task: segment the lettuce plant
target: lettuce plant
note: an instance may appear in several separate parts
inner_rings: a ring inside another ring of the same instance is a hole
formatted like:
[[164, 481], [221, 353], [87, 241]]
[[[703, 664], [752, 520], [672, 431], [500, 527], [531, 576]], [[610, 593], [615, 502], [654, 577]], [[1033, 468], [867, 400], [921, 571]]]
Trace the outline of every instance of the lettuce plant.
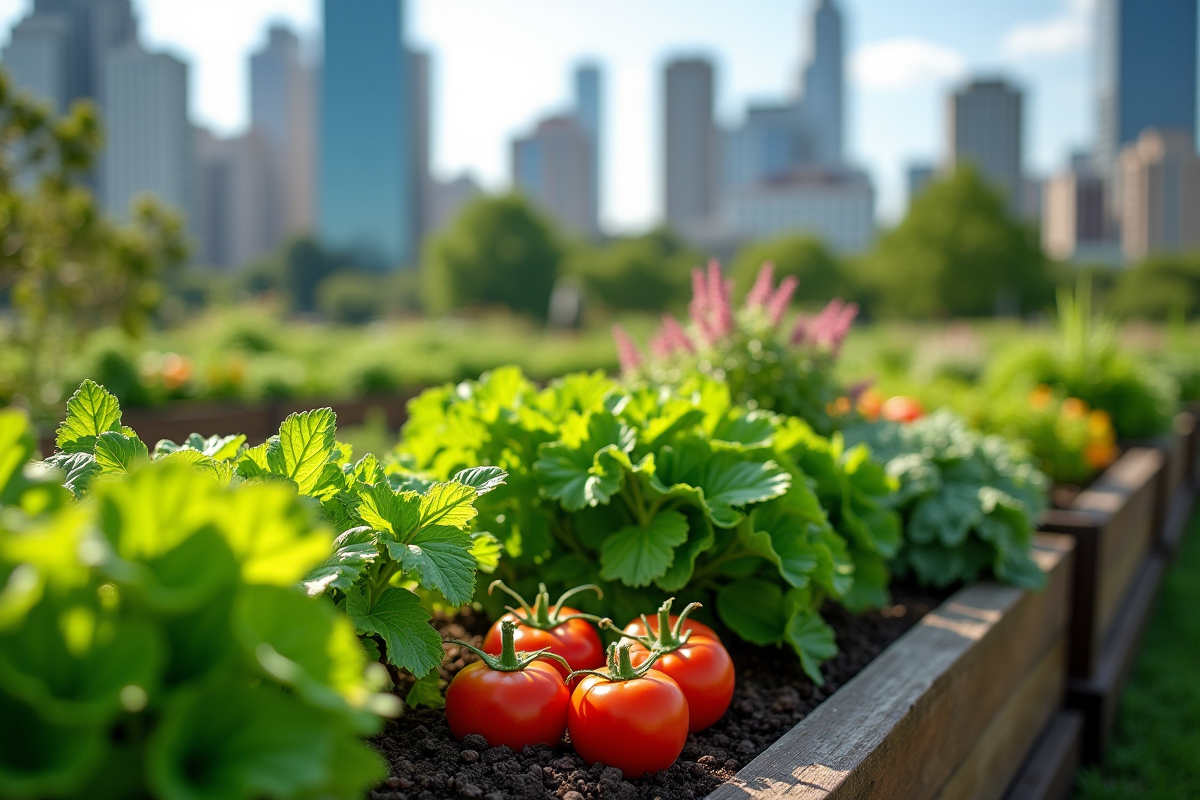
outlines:
[[68, 402], [68, 414], [56, 437], [58, 451], [45, 462], [65, 472], [65, 486], [80, 496], [103, 484], [125, 479], [150, 463], [186, 465], [223, 485], [262, 484], [286, 487], [316, 507], [326, 523], [341, 532], [321, 561], [302, 577], [309, 595], [327, 594], [349, 618], [377, 657], [380, 642], [387, 661], [420, 677], [432, 672], [444, 658], [440, 636], [431, 628], [425, 605], [436, 599], [456, 607], [472, 601], [478, 568], [495, 569], [500, 547], [490, 534], [470, 531], [477, 498], [500, 485], [506, 476], [496, 467], [462, 469], [443, 482], [420, 481], [395, 469], [387, 470], [370, 453], [353, 463], [348, 446], [336, 442], [336, 418], [329, 408], [290, 415], [268, 441], [247, 449], [244, 436], [190, 437], [182, 444], [161, 440], [151, 452], [132, 430], [122, 426], [118, 400], [94, 382], [85, 381]]
[[854, 427], [846, 433], [849, 439], [868, 442], [879, 457], [886, 459], [886, 471], [900, 482], [897, 504], [904, 517], [905, 540], [893, 565], [898, 574], [912, 573], [923, 584], [941, 587], [960, 581], [971, 582], [990, 573], [1003, 581], [1028, 588], [1040, 588], [1046, 579], [1029, 554], [1036, 520], [1045, 507], [1048, 484], [1031, 459], [1000, 436], [984, 436], [969, 430], [960, 418], [946, 410], [907, 424], [881, 423]]
[[58, 438], [76, 457], [91, 447], [91, 458], [59, 458], [93, 474], [86, 499], [77, 502], [62, 485], [63, 471], [28, 462], [36, 449], [26, 420], [19, 412], [0, 412], [0, 720], [0, 795], [10, 798], [61, 797], [116, 798], [355, 798], [386, 774], [381, 758], [359, 739], [380, 729], [379, 713], [398, 712], [396, 698], [374, 692], [388, 677], [380, 665], [371, 665], [346, 616], [306, 595], [298, 581], [328, 554], [332, 535], [297, 493], [281, 485], [228, 485], [175, 459], [162, 459], [112, 481], [128, 451], [146, 457], [117, 426], [119, 420], [104, 396], [91, 389], [74, 399], [74, 413]]
[[735, 311], [731, 298], [733, 281], [724, 279], [717, 262], [711, 262], [707, 271], [693, 270], [693, 292], [687, 329], [668, 314], [650, 343], [648, 356], [643, 354], [620, 327], [613, 328], [623, 371], [628, 378], [675, 384], [697, 373], [728, 383], [734, 402], [802, 418], [820, 434], [828, 435], [835, 427], [831, 412], [847, 393], [834, 378], [834, 366], [842, 343], [859, 309], [835, 299], [816, 315], [801, 314], [785, 326], [788, 308], [798, 283], [791, 275], [774, 287], [774, 265], [765, 263], [741, 308]]
[[[506, 553], [500, 569], [507, 583], [532, 589], [539, 581], [562, 588], [593, 582], [605, 588], [604, 600], [579, 599], [585, 610], [626, 619], [659, 605], [666, 596], [715, 602], [716, 613], [729, 628], [750, 642], [794, 646], [809, 674], [819, 679], [818, 663], [835, 652], [831, 631], [817, 613], [825, 598], [876, 597], [886, 584], [886, 570], [863, 569], [864, 583], [877, 582], [875, 588], [858, 588], [856, 553], [888, 553], [888, 546], [869, 524], [860, 526], [861, 541], [850, 542], [833, 526], [822, 504], [821, 491], [851, 514], [862, 510], [871, 521], [887, 520], [886, 499], [891, 489], [881, 471], [868, 481], [861, 448], [849, 457], [803, 423], [735, 405], [725, 384], [697, 376], [678, 389], [647, 386], [626, 387], [600, 373], [568, 375], [540, 391], [515, 368], [503, 368], [471, 382], [429, 390], [412, 402], [399, 448], [405, 465], [443, 479], [471, 464], [494, 464], [509, 474], [506, 484], [480, 500], [479, 525], [494, 533]], [[804, 465], [817, 463], [827, 474], [810, 477]], [[897, 529], [893, 518], [885, 540]]]

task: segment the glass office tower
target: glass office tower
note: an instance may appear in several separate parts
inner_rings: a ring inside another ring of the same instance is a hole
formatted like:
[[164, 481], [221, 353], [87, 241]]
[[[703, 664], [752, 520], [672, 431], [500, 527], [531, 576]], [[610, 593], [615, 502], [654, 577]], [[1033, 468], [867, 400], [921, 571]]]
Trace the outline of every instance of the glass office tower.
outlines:
[[416, 204], [412, 139], [414, 132], [411, 63], [404, 45], [404, 0], [324, 0], [324, 60], [321, 79], [320, 106], [318, 231], [323, 245], [350, 257], [363, 267], [383, 271], [413, 264], [416, 257]]

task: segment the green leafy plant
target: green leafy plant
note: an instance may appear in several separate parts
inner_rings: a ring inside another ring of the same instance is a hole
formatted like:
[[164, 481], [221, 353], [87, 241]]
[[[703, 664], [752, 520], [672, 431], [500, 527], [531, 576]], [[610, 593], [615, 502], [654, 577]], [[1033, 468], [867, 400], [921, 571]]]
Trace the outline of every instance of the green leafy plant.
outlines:
[[[853, 596], [857, 565], [853, 554], [887, 548], [864, 526], [864, 542], [852, 548], [832, 524], [818, 496], [823, 478], [810, 477], [800, 465], [826, 445], [824, 492], [831, 498], [853, 485], [859, 492], [844, 507], [882, 509], [891, 490], [886, 480], [857, 482], [846, 477], [858, 464], [810, 431], [805, 436], [773, 414], [735, 406], [725, 385], [699, 377], [677, 390], [644, 386], [626, 388], [600, 373], [571, 374], [539, 390], [515, 368], [502, 368], [471, 382], [430, 390], [412, 401], [399, 449], [405, 465], [443, 480], [469, 464], [495, 464], [510, 474], [506, 484], [479, 501], [481, 526], [493, 532], [506, 553], [500, 571], [508, 584], [531, 591], [539, 580], [560, 589], [586, 583], [604, 586], [604, 598], [578, 598], [584, 611], [629, 619], [673, 593], [688, 601], [714, 599], [720, 620], [744, 639], [760, 644], [791, 644], [810, 675], [819, 680], [819, 662], [835, 653], [832, 632], [817, 613], [824, 599]], [[886, 586], [886, 576], [863, 570], [864, 579]]]
[[[336, 440], [336, 417], [329, 408], [289, 415], [275, 437], [247, 449], [244, 436], [190, 437], [182, 444], [161, 440], [151, 452], [132, 430], [122, 425], [118, 400], [96, 383], [87, 380], [69, 400], [67, 416], [56, 435], [57, 452], [45, 462], [66, 472], [65, 486], [80, 497], [107, 482], [123, 480], [150, 462], [184, 464], [224, 485], [263, 484], [283, 486], [318, 505], [324, 520], [340, 532], [324, 559], [302, 576], [309, 595], [328, 595], [369, 641], [374, 653], [419, 677], [433, 671], [444, 657], [440, 638], [430, 625], [429, 604], [439, 602], [455, 607], [471, 602], [477, 568], [494, 569], [499, 557], [499, 544], [490, 534], [470, 531], [477, 498], [502, 484], [506, 474], [496, 467], [466, 468], [444, 483], [419, 480], [394, 467], [384, 468], [373, 454], [352, 463], [349, 448]], [[265, 526], [274, 524], [267, 507], [258, 514]]]
[[[375, 692], [388, 678], [382, 667], [371, 664], [349, 621], [329, 605], [307, 597], [297, 582], [328, 553], [332, 534], [296, 493], [281, 485], [226, 486], [175, 458], [163, 458], [112, 481], [126, 454], [114, 407], [102, 394], [89, 391], [74, 399], [74, 413], [60, 432], [60, 443], [95, 460], [95, 474], [81, 502], [61, 486], [63, 472], [28, 462], [36, 449], [26, 418], [15, 411], [0, 412], [0, 719], [0, 795], [13, 798], [60, 796], [99, 798], [355, 798], [385, 774], [382, 759], [359, 739], [380, 729], [379, 713], [398, 713], [396, 698]], [[134, 448], [133, 460], [146, 459], [145, 448]]]
[[908, 424], [883, 423], [859, 426], [847, 432], [848, 439], [868, 442], [885, 462], [888, 474], [899, 480], [900, 488], [896, 500], [904, 519], [905, 540], [893, 565], [899, 575], [911, 572], [923, 585], [946, 586], [958, 581], [971, 582], [990, 572], [1002, 581], [1029, 588], [1040, 588], [1046, 579], [1029, 554], [1036, 519], [1044, 508], [1047, 483], [1030, 458], [1016, 450], [1012, 443], [998, 436], [984, 436], [969, 430], [960, 418], [945, 410]]
[[993, 387], [1024, 387], [1027, 392], [1039, 384], [1048, 385], [1109, 414], [1118, 437], [1129, 439], [1153, 438], [1167, 431], [1176, 409], [1178, 386], [1169, 377], [1136, 360], [1118, 346], [1115, 325], [1109, 320], [1093, 316], [1090, 281], [1082, 277], [1074, 293], [1060, 291], [1058, 300], [1059, 333], [1056, 341], [1018, 347], [1000, 356], [987, 373], [986, 382]]

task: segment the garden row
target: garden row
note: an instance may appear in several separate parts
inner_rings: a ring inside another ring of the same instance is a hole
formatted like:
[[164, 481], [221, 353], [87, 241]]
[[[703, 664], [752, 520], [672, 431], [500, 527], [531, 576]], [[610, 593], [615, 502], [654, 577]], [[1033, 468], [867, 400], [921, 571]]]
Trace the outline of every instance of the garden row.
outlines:
[[[673, 596], [719, 630], [721, 639], [794, 651], [790, 669], [810, 689], [839, 647], [829, 621], [888, 606], [891, 578], [957, 592], [853, 678], [775, 744], [752, 763], [716, 756], [744, 769], [720, 792], [884, 791], [883, 796], [998, 796], [1031, 751], [1034, 763], [1069, 768], [1070, 736], [1050, 737], [1062, 759], [1030, 750], [1069, 683], [1069, 701], [1081, 705], [1089, 687], [1102, 698], [1084, 728], [1099, 741], [1156, 580], [1154, 555], [1189, 504], [1195, 445], [1184, 415], [1175, 438], [1132, 447], [1063, 509], [1045, 512], [1048, 484], [1031, 459], [1010, 441], [973, 432], [949, 412], [921, 418], [905, 403], [884, 404], [887, 420], [872, 421], [832, 372], [855, 309], [835, 301], [819, 315], [782, 324], [795, 282], [775, 287], [767, 268], [739, 310], [730, 303], [730, 286], [715, 267], [697, 275], [689, 330], [669, 319], [646, 355], [618, 331], [623, 378], [577, 372], [539, 388], [513, 367], [427, 392], [407, 403], [404, 431], [396, 451], [357, 458], [337, 439], [332, 409], [290, 414], [256, 447], [244, 434], [146, 442], [127, 424], [115, 397], [89, 381], [74, 394], [47, 460], [25, 466], [34, 449], [25, 419], [9, 411], [0, 420], [0, 700], [30, 734], [0, 750], [0, 790], [18, 797], [110, 792], [188, 797], [202, 788], [230, 796], [344, 796], [382, 776], [380, 762], [354, 738], [379, 729], [379, 714], [397, 710], [387, 684], [405, 687], [409, 706], [441, 706], [447, 647], [429, 620], [469, 604], [495, 618], [501, 605], [476, 579], [490, 572], [527, 597], [594, 583], [604, 590], [571, 600], [589, 618], [637, 619]], [[458, 757], [423, 777], [425, 791], [479, 792], [454, 780]], [[618, 795], [654, 797], [657, 784], [604, 774]], [[561, 796], [580, 777], [547, 778], [542, 787]], [[1039, 520], [1071, 535], [1034, 537]], [[609, 650], [626, 681], [635, 677], [618, 651]], [[236, 749], [223, 744], [234, 731], [246, 731]], [[702, 758], [685, 769], [709, 775]], [[1067, 716], [1050, 729], [1071, 733]]]

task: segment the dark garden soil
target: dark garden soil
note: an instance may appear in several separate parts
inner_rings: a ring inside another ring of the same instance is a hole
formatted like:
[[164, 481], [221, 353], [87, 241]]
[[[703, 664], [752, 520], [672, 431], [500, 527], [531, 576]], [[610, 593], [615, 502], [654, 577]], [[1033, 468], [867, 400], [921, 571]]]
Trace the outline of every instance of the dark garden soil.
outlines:
[[[410, 709], [371, 742], [387, 756], [391, 778], [368, 795], [371, 800], [435, 800], [447, 798], [594, 800], [600, 798], [687, 800], [703, 797], [721, 785], [873, 660], [881, 651], [949, 595], [898, 586], [893, 588], [893, 605], [858, 617], [830, 605], [824, 615], [836, 631], [840, 653], [824, 665], [825, 687], [816, 687], [803, 673], [791, 649], [758, 648], [724, 637], [736, 665], [737, 683], [732, 705], [723, 718], [710, 729], [689, 736], [681, 757], [670, 769], [637, 781], [624, 781], [620, 771], [600, 764], [588, 767], [566, 742], [553, 749], [542, 745], [517, 753], [506, 747], [488, 748], [482, 737], [469, 736], [459, 743], [452, 737], [441, 710]], [[461, 639], [479, 645], [487, 620], [468, 614], [437, 623], [445, 640]], [[440, 673], [447, 680], [476, 657], [464, 648], [448, 646]]]

